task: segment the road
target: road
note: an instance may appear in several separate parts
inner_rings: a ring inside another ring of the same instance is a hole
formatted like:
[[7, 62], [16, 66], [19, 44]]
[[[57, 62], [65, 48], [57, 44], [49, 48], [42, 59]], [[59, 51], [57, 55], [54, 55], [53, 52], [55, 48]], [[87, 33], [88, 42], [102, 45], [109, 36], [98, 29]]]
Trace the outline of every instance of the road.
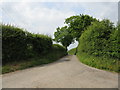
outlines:
[[36, 67], [31, 68], [23, 70], [21, 70], [14, 72], [2, 75], [2, 87], [5, 88], [117, 88], [118, 86], [118, 75], [117, 73], [113, 73], [111, 72], [105, 71], [90, 67], [81, 63], [77, 58], [75, 55], [70, 55], [65, 57], [64, 57], [57, 61], [53, 63]]

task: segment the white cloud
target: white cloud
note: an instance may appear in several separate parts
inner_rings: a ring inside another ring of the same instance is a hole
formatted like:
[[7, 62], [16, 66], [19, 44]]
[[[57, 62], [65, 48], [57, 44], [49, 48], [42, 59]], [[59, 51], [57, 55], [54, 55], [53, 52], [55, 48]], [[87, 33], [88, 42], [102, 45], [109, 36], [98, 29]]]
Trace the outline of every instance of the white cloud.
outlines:
[[116, 2], [104, 2], [100, 3], [102, 2], [98, 3], [92, 2], [94, 3], [87, 3], [81, 4], [84, 9], [85, 7], [85, 9], [84, 13], [87, 14], [88, 14], [97, 18], [101, 20], [101, 19], [105, 19], [105, 18], [109, 19], [113, 22], [116, 23], [118, 19], [118, 3]]
[[7, 2], [22, 2], [20, 1], [25, 2], [118, 2], [120, 0], [2, 0], [0, 1]]
[[[8, 15], [9, 14], [8, 18], [12, 18], [11, 21], [11, 23], [15, 23], [19, 26], [24, 28], [31, 32], [36, 33], [40, 33], [49, 34], [53, 36], [53, 33], [58, 26], [62, 26], [64, 23], [65, 18], [70, 17], [68, 16], [74, 15], [74, 12], [70, 11], [62, 11], [52, 8], [54, 9], [50, 9], [46, 7], [41, 4], [37, 6], [33, 5], [35, 4], [27, 3], [11, 3], [10, 5], [10, 2], [8, 6], [8, 3], [6, 7], [6, 3], [4, 7], [3, 7], [5, 11], [5, 12], [2, 13], [6, 14], [6, 11]], [[5, 21], [3, 18], [3, 22]], [[9, 17], [10, 16], [12, 17]]]
[[[71, 2], [64, 3], [66, 2], [60, 3], [55, 3], [51, 6], [47, 5], [44, 3], [37, 2], [37, 3], [34, 2], [30, 3], [25, 0], [24, 2], [11, 2], [3, 3], [3, 22], [6, 23], [11, 23], [26, 29], [30, 32], [37, 33], [47, 34], [52, 36], [53, 38], [54, 31], [55, 33], [57, 27], [60, 26], [64, 26], [64, 22], [65, 18], [67, 18], [74, 15], [82, 13], [85, 14], [91, 15], [97, 18], [101, 19], [106, 18], [110, 19], [115, 22], [116, 22], [118, 18], [117, 9], [117, 3], [92, 3], [94, 2], [88, 3], [83, 2], [69, 3]], [[70, 45], [69, 49], [70, 49], [77, 46], [77, 43], [73, 44], [75, 45]], [[113, 9], [114, 7], [114, 11]]]

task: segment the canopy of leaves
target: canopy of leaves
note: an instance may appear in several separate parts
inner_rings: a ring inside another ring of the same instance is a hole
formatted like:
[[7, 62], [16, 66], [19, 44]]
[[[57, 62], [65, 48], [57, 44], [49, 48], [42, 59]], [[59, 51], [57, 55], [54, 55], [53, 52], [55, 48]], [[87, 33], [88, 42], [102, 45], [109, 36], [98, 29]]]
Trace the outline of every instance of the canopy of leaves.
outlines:
[[90, 23], [96, 21], [96, 19], [88, 15], [79, 14], [81, 15], [72, 16], [68, 18], [65, 20], [65, 24], [69, 25], [68, 26], [68, 29], [71, 30], [69, 31], [73, 33], [73, 37], [78, 41], [80, 36], [81, 36], [82, 32], [90, 25], [92, 24]]
[[57, 30], [58, 31], [54, 33], [54, 35], [55, 39], [53, 39], [57, 42], [61, 42], [61, 44], [67, 48], [67, 46], [69, 46], [73, 41], [72, 33], [70, 33], [70, 32], [67, 27], [68, 26], [65, 26], [61, 28], [58, 27]]
[[81, 15], [72, 16], [66, 19], [64, 23], [68, 25], [60, 28], [61, 27], [58, 27], [56, 32], [54, 34], [55, 39], [53, 39], [57, 42], [61, 42], [60, 43], [67, 48], [67, 46], [68, 46], [76, 40], [78, 41], [80, 36], [81, 36], [82, 32], [90, 25], [91, 25], [91, 22], [96, 21], [96, 19], [88, 15], [79, 14]]
[[118, 36], [118, 31], [113, 24], [113, 23], [108, 20], [102, 20], [101, 22], [97, 21], [97, 22], [92, 23], [92, 25], [87, 28], [81, 36], [80, 38], [80, 42], [78, 48], [81, 51], [97, 56], [106, 56], [119, 58], [119, 55], [117, 51], [119, 50], [119, 46], [118, 39], [120, 36], [119, 34]]

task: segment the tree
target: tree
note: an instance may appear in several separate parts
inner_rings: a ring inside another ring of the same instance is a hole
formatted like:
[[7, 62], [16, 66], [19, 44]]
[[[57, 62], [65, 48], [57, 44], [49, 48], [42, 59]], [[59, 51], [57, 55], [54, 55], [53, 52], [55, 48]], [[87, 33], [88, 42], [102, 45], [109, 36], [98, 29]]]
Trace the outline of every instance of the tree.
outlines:
[[68, 29], [69, 29], [72, 34], [73, 32], [73, 36], [77, 42], [78, 40], [79, 42], [79, 38], [84, 30], [86, 30], [86, 28], [90, 25], [92, 24], [90, 23], [96, 21], [96, 19], [88, 15], [79, 14], [81, 15], [72, 16], [66, 19], [64, 23], [68, 25]]
[[[67, 48], [67, 46], [69, 46], [72, 42], [76, 41], [75, 40], [79, 42], [79, 38], [84, 30], [90, 25], [91, 25], [91, 22], [96, 21], [96, 19], [88, 15], [79, 14], [81, 15], [72, 16], [64, 20], [66, 21], [64, 23], [68, 25], [60, 28], [60, 27], [57, 28], [57, 32], [55, 32], [54, 36], [55, 34], [55, 41], [60, 42]], [[77, 47], [76, 49], [76, 53], [75, 54], [77, 53]]]
[[62, 42], [61, 43], [66, 49], [67, 51], [67, 47], [73, 42], [73, 38], [71, 33], [69, 31], [67, 26], [65, 26], [61, 28], [59, 27], [58, 27], [56, 32], [54, 33], [54, 37], [55, 37], [54, 41], [58, 42]]
[[93, 55], [98, 56], [108, 56], [114, 54], [113, 56], [118, 56], [117, 49], [118, 51], [118, 41], [117, 43], [118, 36], [117, 31], [113, 23], [108, 20], [109, 19], [105, 19], [103, 20], [98, 22], [98, 21], [91, 23], [93, 24], [89, 26], [81, 36], [79, 40], [80, 40], [81, 43], [79, 44], [78, 49], [83, 52]]

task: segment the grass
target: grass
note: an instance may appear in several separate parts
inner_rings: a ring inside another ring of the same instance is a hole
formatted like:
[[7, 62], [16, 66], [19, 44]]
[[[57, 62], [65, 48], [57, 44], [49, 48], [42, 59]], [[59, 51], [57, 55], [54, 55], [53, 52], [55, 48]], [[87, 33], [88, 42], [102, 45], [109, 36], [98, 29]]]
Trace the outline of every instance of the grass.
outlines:
[[[79, 57], [80, 62], [81, 62], [92, 67], [94, 67], [100, 69], [114, 72], [118, 72], [119, 74], [120, 70], [120, 61], [117, 59], [105, 57], [97, 57], [90, 55], [86, 53], [80, 52], [78, 52], [77, 55], [78, 59]], [[72, 55], [73, 55], [73, 54], [75, 50], [76, 49], [73, 49], [68, 52], [68, 53]]]
[[74, 55], [76, 50], [76, 48], [74, 48], [68, 51], [69, 56], [70, 55]]
[[18, 70], [26, 69], [27, 68], [37, 66], [44, 64], [47, 64], [53, 62], [66, 55], [67, 54], [62, 51], [56, 50], [51, 51], [53, 52], [48, 52], [46, 55], [38, 57], [35, 57], [27, 60], [23, 60], [18, 62], [19, 61], [9, 63], [3, 66], [2, 67], [2, 74], [12, 72]]

